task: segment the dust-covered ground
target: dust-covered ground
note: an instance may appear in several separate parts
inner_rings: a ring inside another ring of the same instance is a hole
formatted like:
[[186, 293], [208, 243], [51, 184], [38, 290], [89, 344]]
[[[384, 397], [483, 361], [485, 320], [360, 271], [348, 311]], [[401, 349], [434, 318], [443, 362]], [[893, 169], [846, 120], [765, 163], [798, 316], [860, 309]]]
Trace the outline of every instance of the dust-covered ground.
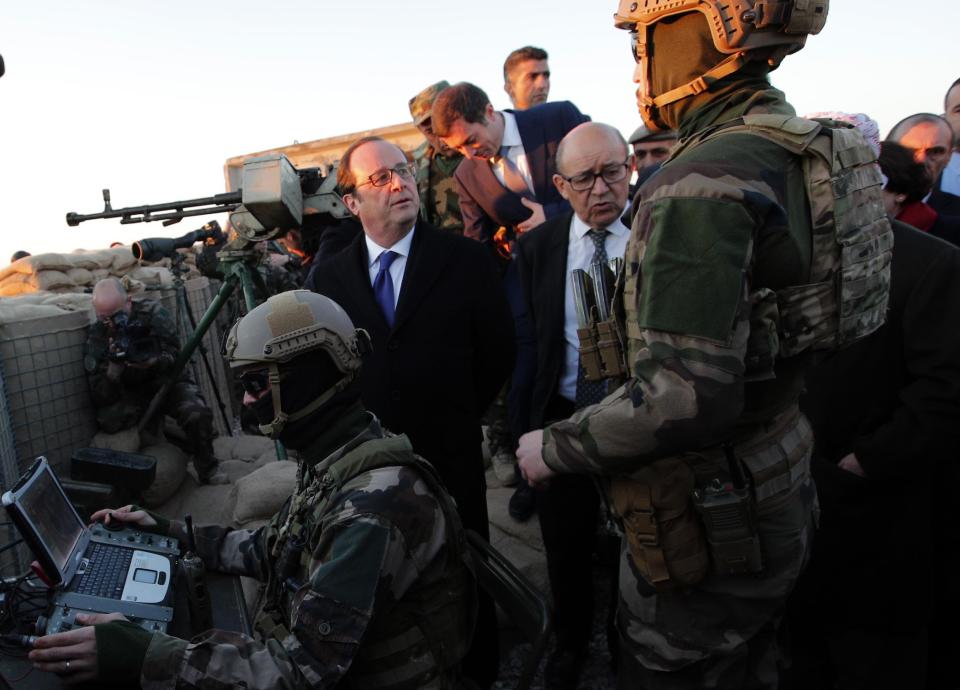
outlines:
[[[609, 553], [602, 558], [594, 558], [594, 618], [588, 658], [581, 674], [578, 686], [579, 690], [613, 690], [616, 686], [607, 639], [607, 617], [610, 610], [613, 584], [611, 557]], [[515, 628], [501, 628], [501, 662], [498, 680], [493, 686], [495, 690], [511, 690], [516, 687], [524, 663], [530, 653], [531, 645], [522, 641], [519, 631]], [[537, 674], [531, 686], [532, 690], [551, 690], [544, 685], [543, 668], [552, 648], [552, 642], [541, 660]]]

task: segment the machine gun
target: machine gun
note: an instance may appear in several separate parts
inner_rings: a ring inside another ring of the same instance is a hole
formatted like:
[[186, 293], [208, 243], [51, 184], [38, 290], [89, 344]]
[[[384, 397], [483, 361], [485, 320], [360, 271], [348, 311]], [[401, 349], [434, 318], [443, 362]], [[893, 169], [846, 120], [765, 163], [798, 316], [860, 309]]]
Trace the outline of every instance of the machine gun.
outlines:
[[[260, 259], [255, 244], [271, 239], [286, 230], [301, 227], [305, 216], [325, 214], [335, 220], [347, 218], [349, 214], [336, 190], [335, 175], [323, 176], [318, 168], [298, 170], [282, 153], [248, 159], [243, 165], [240, 190], [210, 197], [118, 209], [111, 208], [109, 190], [104, 190], [104, 212], [84, 215], [71, 212], [66, 215], [68, 225], [75, 226], [88, 220], [118, 218], [122, 224], [161, 221], [166, 225], [178, 222], [185, 217], [224, 212], [230, 212], [230, 224], [236, 233], [235, 237], [223, 245], [216, 255], [223, 278], [221, 286], [173, 365], [167, 372], [165, 382], [155, 395], [137, 426], [142, 431], [156, 413], [222, 307], [238, 285], [242, 288], [247, 309], [252, 310], [256, 305], [255, 290], [266, 295], [266, 289], [256, 266]], [[196, 231], [177, 239], [153, 238], [135, 243], [133, 250], [136, 258], [144, 258], [155, 249], [173, 252], [181, 241], [187, 246], [206, 238], [197, 236]], [[278, 442], [277, 447], [278, 457], [285, 459], [286, 453]]]
[[119, 218], [121, 224], [161, 221], [166, 227], [187, 217], [230, 212], [230, 222], [242, 237], [254, 242], [274, 236], [278, 231], [300, 227], [304, 216], [326, 212], [335, 219], [347, 218], [349, 214], [336, 190], [336, 180], [334, 175], [323, 176], [319, 168], [296, 169], [282, 153], [248, 159], [243, 165], [240, 190], [206, 197], [113, 209], [109, 189], [103, 189], [104, 207], [103, 212], [90, 214], [66, 213], [66, 223], [73, 227], [90, 220]]

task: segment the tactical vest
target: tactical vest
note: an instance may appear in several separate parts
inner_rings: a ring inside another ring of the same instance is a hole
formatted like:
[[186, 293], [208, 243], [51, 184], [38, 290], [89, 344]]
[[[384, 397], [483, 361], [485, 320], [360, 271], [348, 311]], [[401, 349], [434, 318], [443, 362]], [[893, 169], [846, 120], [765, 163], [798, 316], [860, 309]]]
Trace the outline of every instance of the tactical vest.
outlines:
[[[305, 568], [309, 560], [312, 546], [320, 536], [316, 518], [325, 512], [326, 505], [347, 483], [364, 473], [384, 468], [402, 466], [415, 468], [441, 505], [446, 523], [447, 560], [444, 568], [450, 577], [408, 592], [390, 608], [377, 610], [349, 672], [338, 687], [384, 689], [395, 687], [446, 687], [438, 678], [459, 664], [469, 645], [473, 628], [476, 604], [476, 591], [465, 564], [466, 544], [455, 507], [433, 466], [414, 454], [406, 436], [391, 436], [364, 442], [344, 455], [305, 488], [299, 507], [288, 502], [280, 517], [284, 525], [270, 554], [277, 560], [289, 539], [301, 539], [306, 546], [301, 553], [300, 567]], [[284, 585], [272, 571], [254, 627], [264, 638], [271, 637], [281, 641], [290, 634], [286, 625], [290, 615], [280, 603]], [[290, 521], [285, 520], [290, 510], [296, 511]]]
[[893, 233], [881, 197], [882, 180], [874, 152], [853, 125], [831, 120], [811, 120], [785, 115], [761, 114], [744, 116], [686, 139], [674, 152], [673, 157], [700, 144], [731, 133], [746, 133], [761, 137], [800, 157], [812, 225], [812, 254], [809, 284], [773, 290], [758, 288], [751, 293], [751, 335], [747, 356], [747, 378], [765, 378], [773, 374], [773, 361], [811, 351], [831, 350], [851, 343], [877, 330], [885, 321], [889, 294]]
[[[877, 330], [885, 321], [889, 292], [893, 236], [880, 193], [882, 183], [874, 152], [859, 133], [845, 123], [766, 114], [746, 116], [695, 135], [673, 150], [672, 158], [705, 142], [730, 133], [750, 133], [772, 142], [800, 157], [812, 226], [810, 283], [776, 290], [754, 287], [751, 296], [750, 334], [745, 362], [747, 381], [773, 378], [776, 360], [846, 345]], [[623, 525], [631, 555], [642, 576], [658, 589], [695, 584], [707, 574], [708, 564], [702, 526], [692, 513], [690, 489], [726, 471], [727, 462], [719, 447], [651, 463], [627, 478], [611, 479], [610, 500]], [[812, 434], [806, 421], [793, 407], [742, 438], [732, 439], [739, 459], [751, 473], [754, 498], [760, 502], [784, 492], [807, 476]], [[635, 362], [642, 339], [633, 297], [639, 289], [638, 273], [628, 274], [618, 293], [617, 308], [628, 335], [628, 362]]]

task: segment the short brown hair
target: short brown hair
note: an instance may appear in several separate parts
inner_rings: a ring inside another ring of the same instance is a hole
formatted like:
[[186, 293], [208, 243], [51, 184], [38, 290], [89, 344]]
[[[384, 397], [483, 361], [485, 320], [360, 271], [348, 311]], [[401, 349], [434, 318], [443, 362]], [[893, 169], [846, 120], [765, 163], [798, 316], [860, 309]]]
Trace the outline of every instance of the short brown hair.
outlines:
[[432, 124], [434, 133], [439, 137], [448, 136], [450, 128], [454, 121], [461, 118], [468, 123], [475, 123], [484, 122], [485, 110], [490, 104], [489, 98], [483, 90], [469, 82], [460, 82], [440, 92], [433, 104], [432, 115]]
[[508, 83], [510, 72], [519, 64], [526, 61], [535, 60], [548, 60], [548, 55], [546, 51], [540, 48], [532, 46], [524, 46], [513, 51], [508, 55], [504, 63], [503, 68], [504, 81]]
[[341, 195], [342, 196], [353, 192], [356, 187], [356, 180], [351, 168], [351, 159], [355, 150], [361, 146], [368, 143], [380, 141], [388, 143], [386, 139], [378, 136], [367, 136], [359, 139], [350, 144], [341, 157], [337, 167], [337, 186]]

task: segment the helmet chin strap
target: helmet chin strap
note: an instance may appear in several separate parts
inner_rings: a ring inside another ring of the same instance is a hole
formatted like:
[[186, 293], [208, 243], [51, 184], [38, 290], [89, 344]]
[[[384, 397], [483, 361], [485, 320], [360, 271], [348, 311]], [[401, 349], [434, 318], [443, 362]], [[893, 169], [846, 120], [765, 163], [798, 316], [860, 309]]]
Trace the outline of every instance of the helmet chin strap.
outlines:
[[650, 50], [649, 35], [650, 27], [645, 27], [644, 41], [640, 44], [642, 60], [638, 68], [642, 71], [642, 78], [646, 88], [638, 89], [638, 105], [641, 116], [650, 131], [660, 131], [672, 129], [660, 116], [659, 110], [663, 107], [688, 97], [708, 91], [710, 85], [736, 72], [749, 62], [749, 56], [743, 51], [732, 54], [697, 78], [657, 96], [651, 96], [653, 82], [652, 77], [652, 50]]
[[287, 414], [283, 411], [280, 390], [280, 378], [278, 366], [272, 362], [269, 367], [269, 377], [273, 407], [275, 411], [275, 418], [268, 424], [258, 426], [263, 434], [271, 438], [277, 438], [288, 422], [293, 422], [303, 418], [317, 410], [337, 394], [345, 389], [355, 378], [355, 372], [349, 372], [339, 379], [336, 384], [325, 391], [310, 403], [293, 414]]

